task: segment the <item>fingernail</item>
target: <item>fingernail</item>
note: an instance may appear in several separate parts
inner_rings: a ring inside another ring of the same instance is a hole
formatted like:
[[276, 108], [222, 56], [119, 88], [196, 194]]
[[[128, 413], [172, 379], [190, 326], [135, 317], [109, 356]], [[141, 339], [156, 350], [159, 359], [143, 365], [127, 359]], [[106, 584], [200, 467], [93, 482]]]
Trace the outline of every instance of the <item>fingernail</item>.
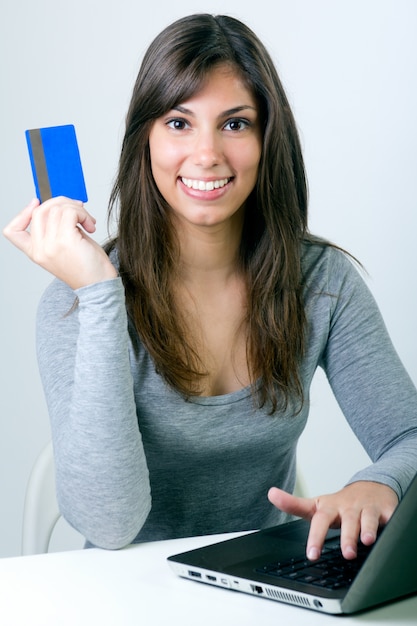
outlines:
[[315, 547], [313, 547], [308, 550], [307, 556], [309, 560], [316, 560], [318, 559], [320, 555], [320, 551]]
[[356, 548], [353, 546], [347, 546], [344, 551], [344, 554], [345, 558], [355, 558], [357, 554]]

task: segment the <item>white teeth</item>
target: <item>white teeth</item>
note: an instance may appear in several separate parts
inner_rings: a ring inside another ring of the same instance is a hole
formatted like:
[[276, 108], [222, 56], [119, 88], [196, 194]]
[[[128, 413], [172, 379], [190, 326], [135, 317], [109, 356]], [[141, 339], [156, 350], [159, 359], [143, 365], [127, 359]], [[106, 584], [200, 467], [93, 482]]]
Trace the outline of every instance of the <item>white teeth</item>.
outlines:
[[214, 189], [220, 188], [224, 186], [228, 183], [230, 179], [228, 178], [219, 179], [214, 181], [205, 181], [193, 179], [190, 179], [182, 177], [181, 179], [184, 185], [185, 185], [189, 188], [202, 191], [211, 191]]

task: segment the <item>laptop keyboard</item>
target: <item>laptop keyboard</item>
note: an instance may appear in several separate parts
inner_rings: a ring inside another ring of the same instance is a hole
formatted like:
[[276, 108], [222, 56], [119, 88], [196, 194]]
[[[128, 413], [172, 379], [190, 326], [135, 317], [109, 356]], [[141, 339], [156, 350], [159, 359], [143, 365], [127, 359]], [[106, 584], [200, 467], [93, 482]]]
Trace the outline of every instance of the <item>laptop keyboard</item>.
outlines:
[[350, 560], [346, 560], [341, 553], [339, 539], [327, 542], [323, 548], [321, 556], [319, 560], [313, 562], [306, 559], [305, 555], [299, 558], [295, 558], [285, 562], [280, 562], [270, 563], [264, 566], [257, 568], [256, 572], [272, 576], [296, 581], [324, 588], [333, 589], [341, 589], [349, 587], [369, 553], [371, 548], [359, 543], [356, 559]]

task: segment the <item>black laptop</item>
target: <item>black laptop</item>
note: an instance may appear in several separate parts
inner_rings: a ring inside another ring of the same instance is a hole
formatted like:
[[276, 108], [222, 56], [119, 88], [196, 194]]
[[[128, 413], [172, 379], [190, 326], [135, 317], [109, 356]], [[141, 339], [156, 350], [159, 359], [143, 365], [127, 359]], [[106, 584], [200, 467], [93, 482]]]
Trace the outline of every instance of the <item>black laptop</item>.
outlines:
[[182, 577], [216, 586], [331, 614], [350, 614], [417, 593], [417, 474], [387, 525], [381, 531], [375, 544], [369, 548], [359, 543], [357, 559], [345, 560], [340, 551], [340, 530], [329, 530], [321, 558], [313, 563], [304, 556], [310, 524], [302, 519], [171, 556], [167, 559], [175, 573]]

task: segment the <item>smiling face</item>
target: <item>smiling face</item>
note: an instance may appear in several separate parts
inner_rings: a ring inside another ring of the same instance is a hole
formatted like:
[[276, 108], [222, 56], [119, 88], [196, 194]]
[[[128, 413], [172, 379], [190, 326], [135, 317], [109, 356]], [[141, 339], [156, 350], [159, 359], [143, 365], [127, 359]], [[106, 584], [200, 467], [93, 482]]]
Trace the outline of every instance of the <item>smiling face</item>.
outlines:
[[160, 192], [177, 218], [176, 227], [191, 225], [207, 228], [235, 220], [242, 220], [245, 201], [256, 184], [262, 145], [261, 123], [259, 117], [259, 109], [255, 98], [237, 73], [230, 66], [221, 65], [212, 70], [200, 91], [156, 120], [151, 129], [149, 141], [152, 174]]

